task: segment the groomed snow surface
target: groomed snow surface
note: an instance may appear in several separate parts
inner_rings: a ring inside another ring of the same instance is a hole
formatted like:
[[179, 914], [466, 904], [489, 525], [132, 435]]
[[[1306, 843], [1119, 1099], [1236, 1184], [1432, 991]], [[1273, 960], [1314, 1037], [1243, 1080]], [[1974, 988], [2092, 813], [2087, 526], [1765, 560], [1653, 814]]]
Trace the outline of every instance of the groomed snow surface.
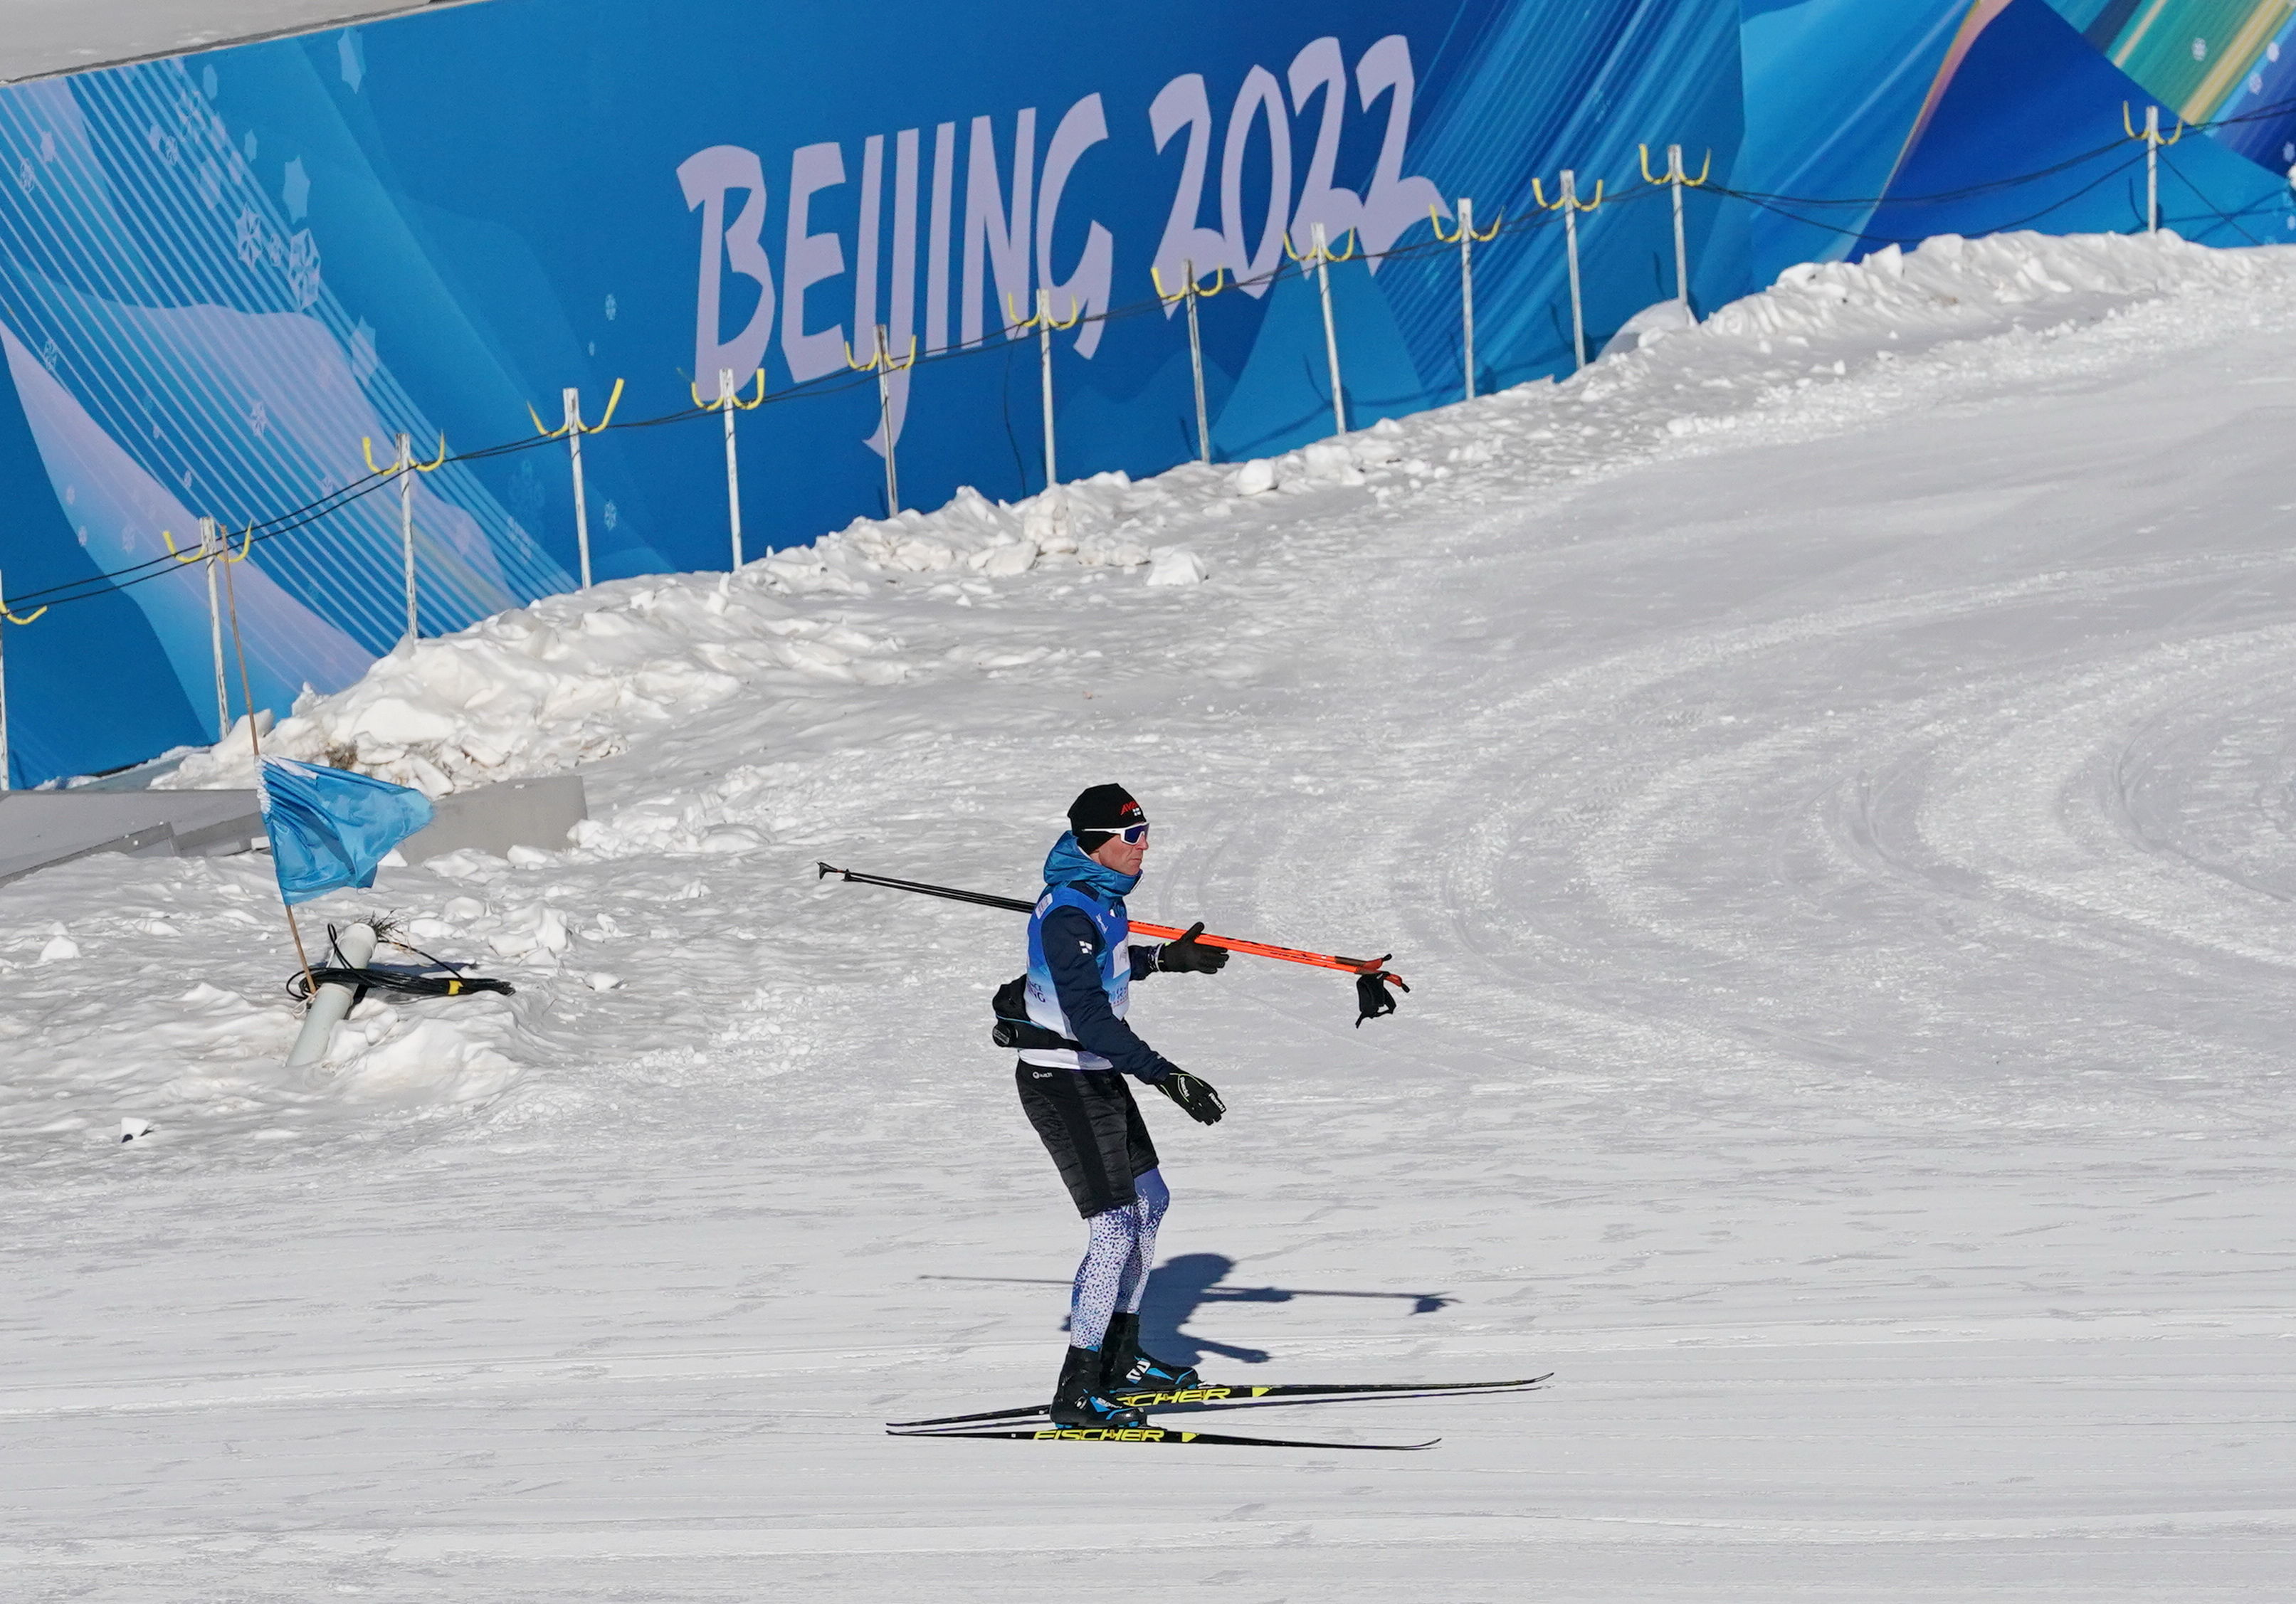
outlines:
[[[862, 525], [733, 575], [618, 582], [426, 643], [275, 731], [277, 745], [440, 790], [581, 765], [595, 816], [570, 850], [443, 859], [314, 905], [308, 924], [390, 908], [431, 952], [484, 959], [518, 995], [360, 1008], [318, 1070], [288, 1075], [290, 959], [264, 860], [85, 860], [0, 889], [0, 1186], [6, 1187], [0, 1589], [9, 1599], [542, 1600], [2194, 1600], [2285, 1597], [2296, 1541], [2289, 1048], [2296, 1011], [2295, 255], [2019, 235], [1814, 269], [1562, 385], [1535, 385], [1284, 457]], [[1443, 1444], [1421, 1455], [890, 1440], [879, 1422], [1045, 1395], [1082, 1232], [985, 1036], [988, 993], [1020, 967], [1018, 918], [816, 879], [815, 860], [1024, 896], [1072, 793], [1105, 778], [1133, 787], [1157, 825], [1136, 915], [1345, 953], [1387, 953], [1414, 988], [1396, 1017], [1357, 1029], [1345, 979], [1259, 961], [1143, 984], [1135, 1021], [1230, 1101], [1214, 1130], [1146, 1100], [1176, 1198], [1145, 1317], [1151, 1347], [1229, 1380], [1452, 1380], [1556, 1371], [1550, 1390], [1499, 1399], [1282, 1408], [1222, 1416], [1226, 1430]], [[193, 759], [182, 783], [242, 777], [236, 753]]]

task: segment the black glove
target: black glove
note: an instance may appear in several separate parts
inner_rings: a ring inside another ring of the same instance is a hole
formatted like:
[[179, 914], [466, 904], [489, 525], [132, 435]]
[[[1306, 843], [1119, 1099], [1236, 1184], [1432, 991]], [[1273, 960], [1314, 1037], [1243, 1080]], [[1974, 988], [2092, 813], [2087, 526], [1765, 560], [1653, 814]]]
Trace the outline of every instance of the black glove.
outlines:
[[1153, 1084], [1194, 1120], [1205, 1125], [1216, 1125], [1225, 1114], [1225, 1104], [1214, 1088], [1207, 1081], [1175, 1067], [1164, 1076]]
[[1156, 964], [1160, 971], [1215, 973], [1226, 966], [1230, 955], [1226, 949], [1202, 945], [1195, 939], [1204, 931], [1204, 924], [1200, 920], [1177, 940], [1158, 948]]
[[1397, 1011], [1397, 999], [1386, 989], [1389, 983], [1407, 993], [1411, 989], [1398, 976], [1381, 970], [1359, 975], [1357, 984], [1358, 995], [1359, 1015], [1355, 1024], [1357, 1028], [1366, 1019], [1378, 1018]]

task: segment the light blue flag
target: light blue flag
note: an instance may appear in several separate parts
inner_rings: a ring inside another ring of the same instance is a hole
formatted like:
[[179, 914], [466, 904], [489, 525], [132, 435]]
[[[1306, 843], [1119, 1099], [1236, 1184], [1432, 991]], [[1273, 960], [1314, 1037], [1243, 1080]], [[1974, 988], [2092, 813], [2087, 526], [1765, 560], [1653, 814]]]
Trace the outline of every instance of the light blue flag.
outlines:
[[262, 759], [258, 798], [283, 901], [291, 906], [341, 887], [372, 887], [378, 864], [397, 845], [432, 822], [434, 806], [421, 792], [348, 771], [267, 757]]

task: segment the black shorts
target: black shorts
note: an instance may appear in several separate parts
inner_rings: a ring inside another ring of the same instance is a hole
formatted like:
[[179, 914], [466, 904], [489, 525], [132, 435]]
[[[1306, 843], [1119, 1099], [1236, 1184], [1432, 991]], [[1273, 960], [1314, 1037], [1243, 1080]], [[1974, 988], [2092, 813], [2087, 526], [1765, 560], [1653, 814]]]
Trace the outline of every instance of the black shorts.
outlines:
[[1158, 1167], [1159, 1158], [1144, 1122], [1122, 1075], [1113, 1071], [1082, 1071], [1036, 1066], [1021, 1061], [1015, 1070], [1021, 1104], [1057, 1166], [1082, 1217], [1131, 1205], [1136, 1199], [1133, 1178]]

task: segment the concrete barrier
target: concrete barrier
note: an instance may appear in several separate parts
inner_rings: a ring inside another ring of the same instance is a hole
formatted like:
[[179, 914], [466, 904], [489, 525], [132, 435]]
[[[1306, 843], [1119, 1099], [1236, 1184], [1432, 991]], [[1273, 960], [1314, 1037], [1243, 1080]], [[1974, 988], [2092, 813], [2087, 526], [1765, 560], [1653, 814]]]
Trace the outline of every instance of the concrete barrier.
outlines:
[[[253, 850], [266, 840], [256, 791], [250, 790], [109, 791], [83, 790], [0, 792], [0, 886], [44, 868], [105, 852], [145, 856], [220, 855]], [[575, 825], [587, 818], [585, 785], [578, 774], [503, 782], [437, 799], [434, 822], [401, 845], [399, 852], [410, 864], [466, 847], [504, 856], [513, 845], [562, 850]]]
[[581, 777], [570, 774], [503, 782], [435, 799], [435, 822], [400, 845], [399, 853], [411, 864], [457, 850], [478, 849], [502, 857], [515, 845], [558, 851], [567, 847], [571, 831], [587, 817], [586, 790]]
[[0, 885], [43, 868], [102, 853], [151, 856], [220, 855], [250, 850], [265, 838], [254, 790], [109, 791], [77, 790], [51, 791], [11, 791], [0, 795]]

